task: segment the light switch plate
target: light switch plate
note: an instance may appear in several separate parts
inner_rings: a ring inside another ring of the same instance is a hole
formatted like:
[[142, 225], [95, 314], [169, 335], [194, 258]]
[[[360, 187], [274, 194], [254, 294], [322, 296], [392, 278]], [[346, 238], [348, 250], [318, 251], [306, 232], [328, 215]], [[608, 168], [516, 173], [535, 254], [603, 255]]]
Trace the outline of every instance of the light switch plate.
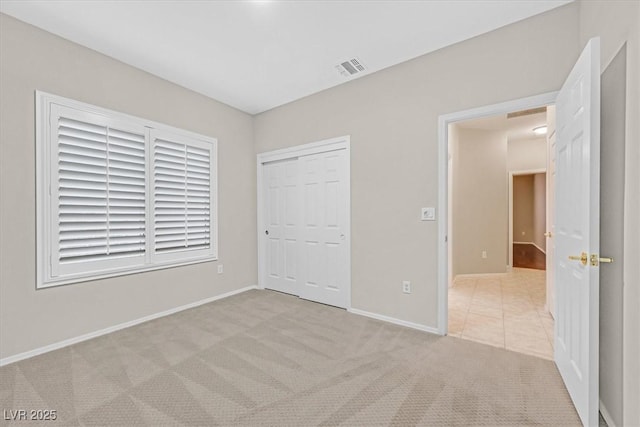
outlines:
[[421, 211], [421, 220], [424, 221], [435, 221], [435, 208], [433, 207], [423, 207]]

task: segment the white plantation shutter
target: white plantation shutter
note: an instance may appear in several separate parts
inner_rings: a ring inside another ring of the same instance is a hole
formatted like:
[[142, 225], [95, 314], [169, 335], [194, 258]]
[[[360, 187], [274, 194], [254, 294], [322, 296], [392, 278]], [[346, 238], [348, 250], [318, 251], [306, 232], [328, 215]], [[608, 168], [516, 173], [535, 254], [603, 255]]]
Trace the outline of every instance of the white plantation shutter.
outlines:
[[213, 260], [217, 258], [217, 140], [135, 117], [36, 91], [37, 248], [37, 288]]
[[153, 214], [154, 252], [156, 257], [161, 258], [166, 256], [179, 257], [187, 257], [214, 253], [214, 242], [212, 238], [212, 227], [213, 217], [212, 213], [213, 193], [212, 177], [214, 163], [213, 144], [179, 135], [153, 130], [151, 134], [153, 149]]
[[117, 123], [102, 116], [57, 106], [51, 118], [52, 141], [56, 141], [52, 167], [56, 179], [53, 183], [52, 205], [56, 246], [53, 252], [52, 267], [54, 273], [62, 275], [144, 263], [146, 249], [145, 170], [145, 127], [125, 123]]
[[108, 201], [109, 215], [109, 248], [111, 254], [131, 255], [144, 253], [146, 244], [145, 233], [146, 222], [145, 173], [146, 167], [144, 134], [133, 134], [111, 128], [109, 135], [109, 197]]
[[107, 233], [108, 219], [107, 203], [108, 199], [107, 182], [107, 128], [59, 116], [58, 125], [54, 131], [58, 140], [58, 228], [59, 257], [58, 261], [62, 262], [85, 258], [96, 258], [108, 254], [108, 237]]

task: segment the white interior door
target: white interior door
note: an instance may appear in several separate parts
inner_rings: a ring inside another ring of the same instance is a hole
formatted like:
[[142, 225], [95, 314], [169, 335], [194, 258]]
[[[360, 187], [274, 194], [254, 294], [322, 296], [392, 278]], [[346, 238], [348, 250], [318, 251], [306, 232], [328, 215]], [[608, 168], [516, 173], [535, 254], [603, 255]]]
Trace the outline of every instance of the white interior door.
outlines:
[[348, 217], [348, 204], [347, 157], [345, 149], [299, 157], [300, 166], [302, 201], [302, 221], [300, 229], [301, 255], [301, 285], [299, 295], [303, 298], [343, 308], [348, 307], [350, 281], [347, 261], [349, 256], [346, 240]]
[[[584, 425], [598, 426], [599, 384], [599, 278], [597, 257], [599, 253], [599, 161], [600, 147], [599, 134], [600, 128], [600, 44], [597, 38], [589, 41], [558, 95], [557, 104], [557, 134], [556, 212], [555, 224], [556, 228], [555, 281], [556, 291], [555, 361], [579, 415]], [[592, 255], [596, 257], [595, 263], [590, 262]]]
[[298, 239], [299, 212], [298, 173], [298, 159], [289, 159], [281, 161], [264, 164], [263, 175], [264, 190], [265, 231], [265, 288], [298, 295], [298, 252], [299, 248]]

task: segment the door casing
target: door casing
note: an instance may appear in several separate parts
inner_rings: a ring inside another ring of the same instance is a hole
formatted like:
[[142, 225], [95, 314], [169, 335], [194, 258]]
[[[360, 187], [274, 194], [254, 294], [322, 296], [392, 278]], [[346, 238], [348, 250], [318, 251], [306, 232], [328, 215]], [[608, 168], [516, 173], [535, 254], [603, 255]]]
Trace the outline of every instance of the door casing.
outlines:
[[533, 96], [457, 112], [439, 116], [438, 127], [438, 204], [440, 211], [438, 225], [438, 270], [437, 274], [438, 288], [438, 309], [437, 330], [440, 335], [446, 335], [448, 330], [448, 299], [449, 275], [448, 244], [447, 240], [450, 215], [448, 208], [448, 125], [456, 122], [480, 118], [554, 104], [558, 93], [557, 91]]

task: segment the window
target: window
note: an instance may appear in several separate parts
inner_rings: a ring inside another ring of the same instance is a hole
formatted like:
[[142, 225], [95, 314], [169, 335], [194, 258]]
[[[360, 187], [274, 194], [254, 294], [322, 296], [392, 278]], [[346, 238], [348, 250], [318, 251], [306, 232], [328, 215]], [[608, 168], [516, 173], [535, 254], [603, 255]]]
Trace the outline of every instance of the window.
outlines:
[[38, 277], [37, 288], [216, 259], [217, 247], [216, 140], [160, 124], [51, 95], [37, 91]]

